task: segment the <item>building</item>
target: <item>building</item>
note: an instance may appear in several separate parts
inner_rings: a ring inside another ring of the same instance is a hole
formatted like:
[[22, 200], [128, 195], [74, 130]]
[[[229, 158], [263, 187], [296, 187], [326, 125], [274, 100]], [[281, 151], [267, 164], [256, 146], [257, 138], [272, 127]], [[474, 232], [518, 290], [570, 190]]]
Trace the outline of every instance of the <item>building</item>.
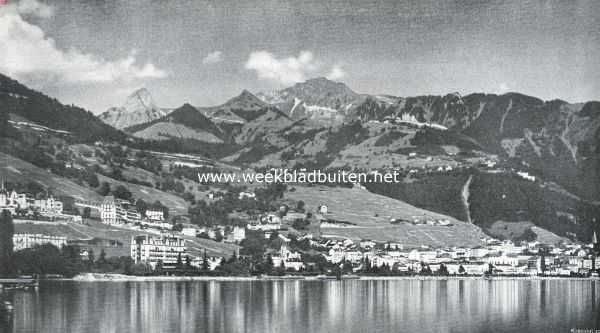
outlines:
[[13, 234], [13, 247], [14, 251], [18, 251], [23, 249], [30, 248], [34, 247], [36, 245], [51, 244], [59, 248], [67, 244], [67, 238], [62, 236], [54, 236], [39, 234]]
[[327, 214], [328, 212], [328, 206], [326, 205], [320, 205], [318, 208], [318, 213], [323, 214]]
[[122, 200], [117, 200], [112, 196], [106, 196], [103, 201], [100, 205], [100, 216], [103, 223], [111, 225], [119, 225], [127, 222], [130, 223], [137, 223], [142, 221], [142, 217], [140, 213], [134, 210], [124, 208], [128, 203]]
[[15, 190], [9, 191], [5, 189], [4, 183], [1, 184], [0, 191], [0, 211], [7, 210], [11, 212], [11, 214], [15, 214], [17, 209], [25, 209], [29, 207], [30, 200], [28, 200], [26, 194], [18, 194]]
[[61, 214], [63, 210], [63, 204], [61, 201], [57, 200], [51, 196], [45, 199], [35, 200], [34, 203], [34, 208], [39, 209], [40, 213], [45, 214], [49, 214], [53, 215], [57, 214]]
[[232, 233], [234, 242], [240, 242], [246, 238], [246, 231], [244, 227], [235, 226], [233, 229]]
[[198, 228], [190, 227], [184, 227], [183, 229], [182, 227], [181, 233], [184, 235], [192, 237], [197, 237], [197, 236], [200, 232]]
[[110, 225], [121, 224], [124, 222], [120, 217], [124, 214], [123, 209], [118, 206], [115, 201], [113, 196], [106, 196], [100, 206], [100, 214], [102, 222]]
[[238, 194], [238, 199], [240, 199], [241, 200], [246, 198], [251, 199], [256, 199], [256, 194], [253, 192], [243, 192], [243, 191]]
[[278, 256], [272, 256], [273, 267], [281, 267], [285, 269], [290, 269], [298, 271], [306, 267], [302, 261], [301, 254], [295, 251], [290, 251], [286, 245], [282, 245], [279, 252]]
[[185, 242], [183, 238], [173, 235], [164, 235], [156, 237], [148, 235], [132, 236], [131, 245], [131, 257], [135, 263], [144, 263], [149, 265], [154, 269], [159, 262], [162, 262], [163, 267], [174, 267], [180, 257], [185, 260], [186, 255]]
[[147, 219], [151, 220], [152, 221], [164, 221], [164, 211], [162, 210], [146, 210], [145, 214]]

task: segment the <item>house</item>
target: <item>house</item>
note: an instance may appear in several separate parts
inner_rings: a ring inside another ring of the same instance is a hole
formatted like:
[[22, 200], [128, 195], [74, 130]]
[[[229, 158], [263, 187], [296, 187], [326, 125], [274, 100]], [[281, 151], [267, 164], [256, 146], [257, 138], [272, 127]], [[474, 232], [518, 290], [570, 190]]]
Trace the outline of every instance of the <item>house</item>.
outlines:
[[271, 213], [261, 217], [260, 220], [262, 223], [277, 224], [281, 224], [281, 219], [278, 215]]
[[243, 199], [247, 198], [250, 199], [254, 199], [256, 198], [256, 194], [253, 192], [245, 192], [243, 191], [238, 194], [238, 199], [242, 200]]
[[328, 206], [326, 205], [320, 205], [318, 208], [318, 213], [323, 214], [328, 214]]
[[131, 250], [130, 254], [135, 263], [144, 263], [149, 265], [154, 269], [160, 261], [164, 266], [162, 267], [173, 267], [180, 258], [184, 258], [187, 255], [185, 245], [185, 239], [174, 235], [163, 235], [156, 237], [148, 235], [142, 235], [138, 236], [133, 236], [131, 240], [130, 250]]
[[393, 242], [389, 242], [384, 245], [384, 248], [389, 251], [390, 250], [401, 250], [403, 249], [403, 245], [399, 243]]
[[373, 248], [378, 244], [371, 240], [362, 240], [361, 242], [360, 240], [359, 247], [366, 250], [374, 249]]
[[4, 210], [8, 210], [10, 213], [14, 215], [19, 207], [18, 203], [17, 202], [17, 193], [14, 191], [9, 192], [4, 188], [3, 184], [1, 189], [0, 187], [0, 211]]
[[[206, 257], [206, 260], [208, 265], [208, 269], [211, 271], [215, 270], [218, 266], [220, 266], [224, 258], [220, 257], [216, 257], [212, 256], [210, 257]], [[202, 269], [204, 264], [204, 257], [196, 257], [190, 262], [191, 266]]]
[[67, 244], [67, 238], [62, 236], [54, 236], [39, 234], [13, 234], [13, 247], [14, 251], [18, 251], [23, 249], [30, 248], [34, 247], [36, 245], [51, 244], [59, 248]]
[[150, 210], [146, 210], [145, 213], [146, 218], [152, 221], [164, 221], [164, 211], [159, 209], [158, 210], [152, 209], [148, 209]]
[[183, 229], [182, 227], [181, 233], [184, 235], [192, 237], [196, 237], [200, 232], [199, 229], [191, 227], [184, 227]]
[[247, 224], [247, 230], [262, 231], [267, 231], [280, 230], [281, 228], [281, 224], [269, 223], [263, 223], [265, 224], [257, 223], [251, 223]]
[[298, 271], [306, 267], [302, 261], [301, 254], [295, 251], [290, 251], [284, 243], [281, 247], [278, 255], [272, 257], [271, 259], [274, 267], [282, 267], [287, 270], [288, 269], [292, 269]]
[[113, 196], [105, 196], [100, 206], [100, 215], [102, 223], [113, 225], [121, 224], [124, 222], [121, 218], [125, 211], [117, 205]]
[[61, 214], [63, 210], [63, 204], [61, 201], [57, 200], [51, 196], [45, 199], [35, 200], [33, 207], [39, 210], [43, 214]]

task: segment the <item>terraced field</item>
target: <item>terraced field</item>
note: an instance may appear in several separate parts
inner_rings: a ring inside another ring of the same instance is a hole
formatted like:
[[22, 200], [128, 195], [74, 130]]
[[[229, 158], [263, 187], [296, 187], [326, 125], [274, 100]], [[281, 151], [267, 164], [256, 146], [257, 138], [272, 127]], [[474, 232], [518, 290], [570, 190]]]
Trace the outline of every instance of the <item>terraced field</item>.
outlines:
[[[304, 201], [308, 210], [315, 212], [319, 205], [328, 205], [328, 213], [322, 217], [351, 223], [351, 227], [329, 228], [321, 228], [322, 235], [347, 237], [353, 239], [370, 239], [382, 241], [397, 241], [409, 246], [427, 245], [432, 246], [472, 246], [482, 244], [481, 239], [486, 237], [479, 227], [448, 216], [418, 208], [404, 202], [380, 195], [374, 194], [365, 189], [317, 186], [312, 187], [302, 186], [296, 186], [294, 191], [286, 192], [286, 198], [296, 201], [300, 200]], [[452, 226], [415, 225], [402, 222], [398, 224], [389, 223], [391, 218], [411, 221], [416, 218], [423, 219], [446, 219], [451, 222]]]

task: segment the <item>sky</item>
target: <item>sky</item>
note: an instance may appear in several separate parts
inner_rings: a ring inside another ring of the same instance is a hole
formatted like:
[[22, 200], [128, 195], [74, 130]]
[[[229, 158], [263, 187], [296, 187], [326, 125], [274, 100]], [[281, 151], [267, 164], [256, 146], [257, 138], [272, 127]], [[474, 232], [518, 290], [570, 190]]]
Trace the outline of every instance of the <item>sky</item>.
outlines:
[[187, 102], [197, 106], [217, 105], [247, 89], [254, 92], [284, 88], [312, 77], [324, 76], [345, 83], [355, 91], [362, 93], [408, 96], [457, 92], [467, 94], [475, 92], [498, 93], [516, 91], [548, 100], [559, 98], [573, 103], [600, 99], [600, 0], [544, 1], [540, 0], [488, 1], [400, 0], [282, 1], [114, 0], [96, 1], [52, 0], [3, 0], [8, 3], [0, 6], [0, 71], [67, 104], [76, 104], [99, 114], [109, 107], [121, 105], [130, 93], [143, 86], [150, 91], [160, 107], [177, 107]]

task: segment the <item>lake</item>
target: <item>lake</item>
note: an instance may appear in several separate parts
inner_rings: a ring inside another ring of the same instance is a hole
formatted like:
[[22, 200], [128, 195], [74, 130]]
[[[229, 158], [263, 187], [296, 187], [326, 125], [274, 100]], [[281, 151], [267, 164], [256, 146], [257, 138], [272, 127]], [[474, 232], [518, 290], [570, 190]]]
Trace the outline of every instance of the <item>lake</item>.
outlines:
[[486, 280], [482, 279], [416, 280], [400, 280], [290, 281], [201, 281], [179, 282], [81, 282], [63, 281], [43, 282], [39, 291], [5, 291], [0, 293], [0, 300], [9, 300], [16, 306], [12, 316], [2, 315], [0, 331], [7, 332], [342, 332], [548, 332], [568, 332], [573, 328], [600, 328], [600, 281], [586, 280]]

